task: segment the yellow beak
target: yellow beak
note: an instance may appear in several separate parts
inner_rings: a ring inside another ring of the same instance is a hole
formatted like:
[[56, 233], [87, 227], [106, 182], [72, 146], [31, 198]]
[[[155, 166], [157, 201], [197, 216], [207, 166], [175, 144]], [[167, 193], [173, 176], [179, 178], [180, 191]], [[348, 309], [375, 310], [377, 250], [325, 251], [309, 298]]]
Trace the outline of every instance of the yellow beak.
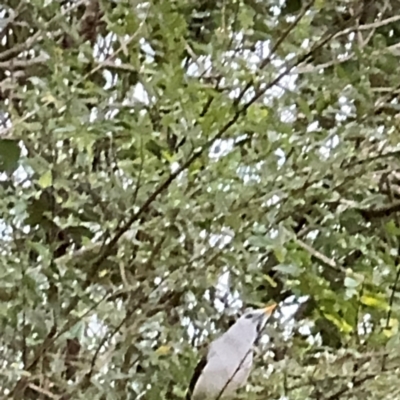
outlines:
[[269, 316], [271, 315], [277, 306], [277, 304], [275, 303], [273, 304], [268, 306], [263, 309], [266, 315], [267, 314]]

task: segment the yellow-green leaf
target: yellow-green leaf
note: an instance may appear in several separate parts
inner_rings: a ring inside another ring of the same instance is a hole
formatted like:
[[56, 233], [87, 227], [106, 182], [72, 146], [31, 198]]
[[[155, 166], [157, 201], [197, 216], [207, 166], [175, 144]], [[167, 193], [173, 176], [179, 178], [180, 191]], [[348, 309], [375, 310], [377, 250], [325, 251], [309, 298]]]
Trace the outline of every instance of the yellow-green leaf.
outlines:
[[42, 188], [46, 188], [52, 185], [52, 171], [50, 170], [46, 172], [39, 178], [38, 182], [39, 184]]
[[384, 325], [383, 334], [388, 338], [389, 338], [398, 333], [399, 322], [398, 320], [394, 318], [390, 318], [389, 322], [383, 321]]
[[171, 346], [167, 345], [163, 345], [161, 346], [156, 350], [156, 354], [159, 355], [165, 355], [169, 354], [171, 350]]
[[273, 279], [268, 275], [265, 274], [264, 277], [266, 281], [270, 284], [270, 286], [274, 288], [277, 287], [277, 284], [274, 279]]
[[389, 310], [389, 306], [387, 302], [383, 299], [369, 295], [363, 295], [360, 300], [362, 304], [366, 305], [370, 307], [377, 308], [385, 310]]
[[162, 154], [165, 160], [169, 162], [169, 163], [173, 163], [175, 160], [175, 156], [169, 152], [165, 150], [164, 151], [163, 149]]
[[345, 333], [349, 333], [352, 332], [353, 328], [350, 324], [349, 324], [343, 319], [333, 315], [325, 313], [324, 315], [326, 319], [330, 321], [336, 325], [341, 331]]
[[385, 337], [390, 338], [396, 333], [394, 329], [383, 329], [383, 333]]
[[279, 263], [283, 263], [285, 260], [286, 253], [286, 249], [283, 247], [275, 247], [273, 250], [275, 256], [279, 262]]
[[109, 272], [107, 269], [104, 269], [98, 272], [100, 273], [97, 275], [101, 278], [105, 277]]

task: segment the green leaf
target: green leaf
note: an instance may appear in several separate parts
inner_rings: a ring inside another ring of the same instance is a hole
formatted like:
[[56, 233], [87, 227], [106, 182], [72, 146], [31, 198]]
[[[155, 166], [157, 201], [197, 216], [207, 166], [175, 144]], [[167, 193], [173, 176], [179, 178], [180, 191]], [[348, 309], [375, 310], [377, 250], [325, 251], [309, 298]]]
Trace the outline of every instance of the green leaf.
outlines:
[[275, 271], [283, 272], [282, 273], [293, 276], [297, 277], [301, 274], [301, 270], [298, 266], [291, 264], [292, 265], [285, 264], [281, 264], [276, 266], [273, 268]]
[[287, 252], [285, 248], [281, 246], [277, 247], [276, 246], [273, 250], [275, 256], [280, 263], [282, 263], [286, 260], [285, 259]]
[[387, 342], [386, 346], [387, 350], [392, 351], [396, 351], [399, 349], [400, 343], [400, 335], [399, 333], [395, 333], [397, 334], [392, 335], [388, 341]]
[[261, 248], [265, 248], [272, 243], [271, 242], [266, 236], [267, 235], [251, 235], [248, 239], [249, 244], [252, 246]]
[[86, 326], [85, 322], [84, 321], [80, 321], [71, 327], [71, 328], [68, 333], [69, 337], [72, 338], [78, 338], [78, 340], [82, 340]]
[[344, 281], [344, 283], [345, 287], [352, 288], [358, 287], [360, 284], [360, 282], [350, 277], [346, 277]]
[[3, 172], [12, 173], [17, 169], [21, 151], [20, 147], [17, 141], [9, 139], [0, 139], [0, 171]]
[[43, 259], [48, 259], [49, 255], [49, 249], [41, 243], [29, 241], [28, 246], [38, 253]]
[[394, 318], [390, 318], [389, 322], [387, 323], [386, 319], [383, 320], [384, 330], [383, 328], [383, 333], [386, 337], [391, 338], [393, 335], [398, 334], [399, 322], [398, 320]]
[[400, 230], [397, 226], [395, 222], [395, 220], [391, 219], [393, 220], [391, 220], [385, 224], [385, 228], [387, 232], [391, 235], [395, 236], [399, 236], [400, 234]]

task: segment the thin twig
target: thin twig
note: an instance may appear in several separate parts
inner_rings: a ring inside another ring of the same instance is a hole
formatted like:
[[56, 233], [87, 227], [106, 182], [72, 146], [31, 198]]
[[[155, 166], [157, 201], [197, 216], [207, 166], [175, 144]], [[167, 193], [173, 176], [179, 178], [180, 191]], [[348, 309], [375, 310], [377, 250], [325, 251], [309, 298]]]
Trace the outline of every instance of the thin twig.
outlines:
[[32, 383], [30, 383], [29, 382], [28, 387], [34, 391], [51, 399], [58, 400], [56, 399], [60, 399], [60, 396], [58, 396], [47, 390], [36, 385]]
[[121, 44], [119, 48], [115, 52], [110, 55], [101, 63], [96, 66], [90, 71], [81, 79], [77, 82], [82, 82], [86, 81], [89, 77], [99, 70], [105, 65], [115, 59], [118, 54], [122, 52], [126, 52], [126, 49], [129, 44], [138, 37], [139, 34], [142, 30], [147, 20], [150, 10], [150, 6], [149, 6], [145, 16], [140, 23], [137, 29], [130, 37], [125, 40], [121, 40]]
[[295, 241], [298, 245], [308, 252], [310, 253], [310, 255], [322, 262], [324, 264], [337, 271], [346, 272], [346, 271], [343, 267], [339, 265], [333, 260], [329, 258], [320, 252], [298, 238], [296, 238]]
[[140, 137], [140, 147], [140, 159], [139, 170], [137, 179], [133, 196], [132, 202], [133, 208], [136, 204], [137, 200], [140, 188], [141, 188], [141, 182], [144, 166], [144, 158], [145, 160], [144, 153], [144, 149], [143, 138], [141, 134]]
[[395, 15], [384, 20], [358, 26], [359, 27], [350, 27], [343, 30], [337, 33], [334, 37], [335, 38], [342, 37], [340, 36], [346, 35], [355, 31], [355, 30], [362, 31], [366, 30], [375, 29], [385, 26], [391, 23], [396, 22], [400, 20], [400, 15]]
[[278, 39], [272, 48], [268, 56], [260, 62], [259, 69], [263, 69], [271, 62], [272, 58], [288, 36], [300, 22], [308, 11], [309, 11], [314, 4], [315, 0], [310, 0], [303, 8], [296, 17], [295, 19], [288, 27]]
[[46, 63], [48, 61], [48, 57], [42, 56], [38, 56], [30, 59], [24, 59], [14, 58], [10, 60], [6, 61], [0, 62], [0, 69], [4, 69], [23, 68], [27, 68], [34, 65]]
[[[371, 40], [374, 36], [378, 27], [378, 26], [372, 28], [367, 37], [365, 40], [363, 40], [361, 48], [364, 48]], [[390, 0], [386, 0], [378, 16], [378, 21], [376, 22], [383, 22], [383, 17], [390, 4]]]
[[359, 379], [354, 382], [352, 387], [346, 384], [339, 390], [333, 394], [325, 398], [325, 400], [338, 400], [347, 392], [362, 385], [365, 382], [371, 379], [373, 379], [377, 376], [374, 374], [369, 374]]

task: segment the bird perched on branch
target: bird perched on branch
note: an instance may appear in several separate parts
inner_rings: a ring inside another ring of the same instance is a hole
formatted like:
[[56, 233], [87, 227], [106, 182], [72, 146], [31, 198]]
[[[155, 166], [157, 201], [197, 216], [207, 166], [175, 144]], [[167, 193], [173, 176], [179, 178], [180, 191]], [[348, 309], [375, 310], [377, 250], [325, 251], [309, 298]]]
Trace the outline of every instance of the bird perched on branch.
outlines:
[[216, 400], [230, 398], [241, 387], [245, 384], [250, 373], [253, 361], [253, 346], [268, 319], [276, 308], [276, 304], [260, 309], [248, 311], [241, 316], [224, 334], [211, 343], [207, 355], [200, 361], [196, 367], [187, 392], [186, 400]]

